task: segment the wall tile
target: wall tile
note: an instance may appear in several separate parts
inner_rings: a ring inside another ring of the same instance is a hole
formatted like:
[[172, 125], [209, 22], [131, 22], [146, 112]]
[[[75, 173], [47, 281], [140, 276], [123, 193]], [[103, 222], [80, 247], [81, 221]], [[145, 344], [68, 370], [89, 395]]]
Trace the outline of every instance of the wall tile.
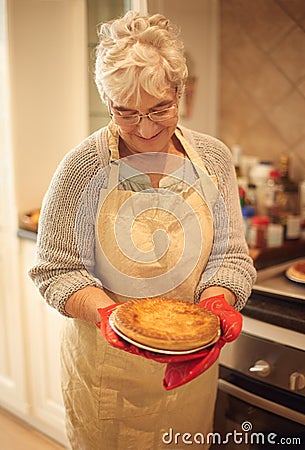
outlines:
[[305, 16], [299, 23], [300, 28], [304, 31], [305, 31]]
[[260, 117], [260, 111], [242, 88], [240, 84], [230, 72], [230, 71], [223, 66], [220, 89], [220, 95], [222, 99], [220, 106], [219, 115], [220, 126], [222, 134], [222, 138], [226, 143], [227, 145], [231, 146], [240, 141], [246, 132]]
[[231, 3], [232, 15], [237, 18], [244, 30], [260, 49], [267, 51], [273, 47], [287, 32], [292, 26], [294, 22], [283, 9], [279, 6], [275, 0], [222, 0], [222, 3]]
[[245, 154], [264, 158], [269, 157], [277, 162], [282, 152], [291, 154], [293, 161], [293, 173], [296, 180], [305, 179], [305, 22], [305, 0], [220, 0], [221, 31], [220, 36], [220, 56], [219, 137], [230, 146], [237, 143], [243, 146]]
[[303, 95], [305, 98], [305, 78], [298, 84], [298, 88], [299, 90]]
[[272, 112], [269, 117], [270, 120], [278, 130], [289, 146], [293, 145], [300, 140], [304, 136], [305, 138], [305, 124], [304, 120], [305, 116], [305, 98], [295, 89], [291, 94], [286, 97]]
[[293, 147], [289, 153], [290, 154], [291, 166], [290, 175], [297, 181], [301, 181], [305, 180], [305, 174], [304, 170], [305, 164], [305, 140], [303, 137], [297, 145]]
[[276, 66], [280, 68], [285, 75], [293, 82], [295, 83], [299, 80], [304, 77], [305, 73], [305, 33], [299, 26], [295, 26], [282, 40], [272, 52], [270, 55], [271, 59]]
[[277, 0], [278, 5], [290, 16], [293, 20], [298, 21], [305, 17], [305, 4], [304, 0]]
[[291, 84], [283, 74], [268, 60], [264, 59], [259, 67], [255, 68], [249, 77], [244, 79], [243, 85], [249, 94], [255, 101], [259, 108], [264, 112], [272, 111], [275, 105], [279, 103], [283, 97], [285, 97], [291, 90]]
[[259, 160], [268, 160], [272, 161], [276, 164], [278, 163], [280, 154], [285, 153], [287, 149], [287, 145], [283, 138], [279, 134], [277, 128], [268, 120], [262, 117], [241, 137], [240, 144], [246, 153], [257, 156]]
[[224, 47], [221, 53], [223, 64], [234, 74], [235, 78], [241, 82], [252, 77], [253, 73], [257, 71], [263, 62], [265, 57], [263, 53], [246, 34], [242, 32], [234, 43], [232, 41], [230, 46], [226, 43], [224, 43]]

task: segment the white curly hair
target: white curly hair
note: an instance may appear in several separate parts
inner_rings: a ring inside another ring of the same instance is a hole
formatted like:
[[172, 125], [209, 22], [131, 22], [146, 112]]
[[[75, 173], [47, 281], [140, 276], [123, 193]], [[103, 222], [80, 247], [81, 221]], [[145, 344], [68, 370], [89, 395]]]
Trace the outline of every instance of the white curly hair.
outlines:
[[184, 53], [184, 46], [179, 37], [179, 30], [166, 18], [160, 14], [155, 14], [151, 16], [146, 16], [134, 11], [129, 11], [122, 17], [102, 24], [98, 30], [99, 42], [96, 50], [95, 81], [101, 98], [107, 105], [109, 100], [119, 103], [127, 103], [132, 96], [139, 103], [141, 88], [156, 98], [162, 98], [169, 89], [174, 88], [180, 98], [182, 94], [188, 73]]

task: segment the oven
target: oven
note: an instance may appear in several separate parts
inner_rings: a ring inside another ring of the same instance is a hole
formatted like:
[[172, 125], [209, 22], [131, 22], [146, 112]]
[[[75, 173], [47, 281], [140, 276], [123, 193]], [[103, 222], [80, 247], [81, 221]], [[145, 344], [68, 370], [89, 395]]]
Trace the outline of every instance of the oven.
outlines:
[[298, 284], [287, 279], [286, 270], [295, 261], [291, 261], [283, 264], [259, 271], [257, 281], [247, 305], [242, 312], [244, 321], [242, 333], [237, 340], [223, 347], [220, 358], [220, 370], [218, 396], [216, 406], [214, 432], [210, 437], [211, 449], [226, 447], [231, 450], [266, 449], [270, 448], [297, 449], [305, 448], [305, 285]]

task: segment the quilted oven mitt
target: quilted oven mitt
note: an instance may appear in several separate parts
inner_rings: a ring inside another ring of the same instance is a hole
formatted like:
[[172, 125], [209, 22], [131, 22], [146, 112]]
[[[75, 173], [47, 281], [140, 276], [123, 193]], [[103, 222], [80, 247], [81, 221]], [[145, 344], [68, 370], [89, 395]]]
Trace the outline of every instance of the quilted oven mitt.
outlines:
[[164, 355], [139, 348], [135, 345], [129, 343], [122, 339], [114, 332], [109, 323], [109, 318], [112, 312], [120, 304], [114, 304], [107, 307], [98, 309], [102, 321], [98, 325], [101, 330], [102, 334], [109, 344], [117, 348], [139, 356], [154, 360], [158, 362], [167, 364], [163, 381], [163, 385], [166, 390], [171, 390], [188, 382], [198, 376], [210, 367], [219, 357], [220, 351], [224, 344], [237, 338], [241, 330], [242, 324], [242, 315], [233, 309], [225, 300], [223, 295], [206, 299], [197, 304], [200, 306], [208, 309], [218, 315], [220, 319], [222, 334], [218, 341], [212, 346], [194, 353], [183, 355]]
[[207, 370], [219, 357], [221, 349], [226, 343], [231, 342], [239, 336], [242, 328], [242, 315], [226, 302], [223, 294], [202, 300], [197, 305], [211, 311], [220, 318], [221, 335], [218, 341], [211, 347], [203, 351], [192, 354], [193, 357], [185, 361], [169, 362], [166, 368], [163, 383], [164, 388], [168, 390], [178, 387], [192, 380]]

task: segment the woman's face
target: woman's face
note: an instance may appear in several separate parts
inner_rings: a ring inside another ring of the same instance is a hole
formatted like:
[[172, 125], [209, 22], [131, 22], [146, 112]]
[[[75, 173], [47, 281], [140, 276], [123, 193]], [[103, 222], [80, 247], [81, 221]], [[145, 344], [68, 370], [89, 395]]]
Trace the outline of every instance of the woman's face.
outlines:
[[[178, 113], [176, 108], [177, 102], [176, 93], [174, 89], [169, 89], [163, 99], [154, 97], [143, 90], [141, 92], [141, 99], [139, 104], [136, 104], [132, 97], [125, 105], [113, 103], [111, 105], [111, 111], [113, 115], [113, 121], [117, 124], [120, 136], [131, 153], [156, 152], [167, 152], [178, 121]], [[126, 125], [121, 123], [121, 118], [128, 115], [138, 114], [143, 115], [154, 112], [161, 111], [170, 107], [174, 107], [170, 110], [170, 118], [160, 121], [153, 121], [148, 116], [142, 117], [137, 125]]]

